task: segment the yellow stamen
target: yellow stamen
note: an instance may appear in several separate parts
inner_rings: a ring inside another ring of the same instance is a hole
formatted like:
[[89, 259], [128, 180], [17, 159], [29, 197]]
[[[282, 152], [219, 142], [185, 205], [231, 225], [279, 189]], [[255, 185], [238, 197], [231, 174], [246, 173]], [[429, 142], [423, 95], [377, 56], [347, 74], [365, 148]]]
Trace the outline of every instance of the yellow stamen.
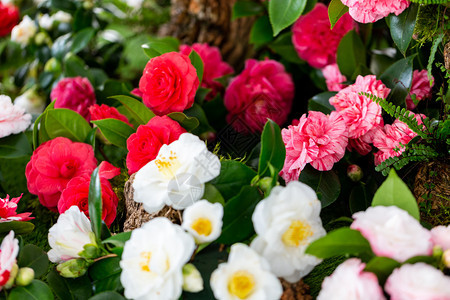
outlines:
[[176, 172], [180, 166], [176, 153], [172, 151], [170, 151], [170, 153], [169, 157], [161, 156], [163, 155], [159, 156], [155, 159], [155, 164], [157, 167], [159, 172], [160, 172], [165, 176], [169, 178], [170, 178], [174, 177]]
[[241, 299], [247, 299], [251, 295], [254, 290], [255, 286], [255, 281], [253, 275], [246, 271], [236, 271], [231, 277], [228, 283], [228, 289], [229, 293]]
[[141, 261], [140, 264], [142, 270], [146, 272], [151, 272], [149, 266], [151, 258], [151, 252], [143, 252], [140, 254], [141, 258], [145, 261]]
[[298, 220], [294, 220], [291, 224], [287, 230], [286, 230], [282, 236], [282, 240], [285, 245], [294, 247], [298, 247], [300, 244], [304, 244], [306, 239], [311, 236], [313, 235], [313, 231], [311, 229], [310, 225], [306, 223], [304, 223]]
[[191, 228], [195, 231], [200, 235], [208, 236], [211, 234], [212, 230], [212, 224], [210, 220], [206, 218], [199, 218], [195, 220], [192, 225]]

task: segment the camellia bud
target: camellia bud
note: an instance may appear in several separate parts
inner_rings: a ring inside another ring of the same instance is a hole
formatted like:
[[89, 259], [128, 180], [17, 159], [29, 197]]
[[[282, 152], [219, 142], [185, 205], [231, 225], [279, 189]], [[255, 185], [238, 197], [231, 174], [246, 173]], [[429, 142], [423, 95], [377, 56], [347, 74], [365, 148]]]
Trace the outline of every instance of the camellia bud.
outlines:
[[10, 289], [13, 285], [19, 269], [17, 264], [14, 264], [10, 272], [10, 276], [7, 282], [4, 286], [5, 289]]
[[196, 267], [192, 264], [188, 264], [184, 265], [182, 270], [183, 276], [183, 290], [188, 292], [195, 293], [202, 291], [204, 287], [203, 286], [203, 280], [200, 273]]
[[270, 177], [264, 177], [259, 180], [258, 185], [261, 189], [265, 193], [271, 190], [272, 186], [273, 179]]
[[69, 278], [76, 278], [81, 276], [85, 274], [88, 268], [88, 263], [83, 259], [72, 259], [58, 265], [56, 268], [59, 273], [62, 277]]
[[352, 164], [347, 169], [347, 174], [350, 179], [355, 182], [357, 182], [361, 180], [363, 176], [363, 174], [362, 170], [358, 165]]
[[444, 252], [442, 256], [442, 261], [445, 266], [450, 269], [450, 249], [449, 249], [445, 251]]
[[94, 259], [99, 257], [101, 253], [101, 252], [97, 245], [95, 244], [87, 244], [83, 246], [84, 250], [78, 254], [80, 255], [78, 256], [88, 259]]
[[24, 267], [19, 269], [18, 274], [15, 281], [16, 285], [21, 286], [26, 286], [30, 284], [34, 278], [35, 274], [34, 270], [28, 267]]
[[46, 63], [44, 67], [44, 71], [47, 72], [60, 73], [62, 69], [61, 66], [61, 64], [56, 58], [52, 57], [54, 58], [49, 59]]

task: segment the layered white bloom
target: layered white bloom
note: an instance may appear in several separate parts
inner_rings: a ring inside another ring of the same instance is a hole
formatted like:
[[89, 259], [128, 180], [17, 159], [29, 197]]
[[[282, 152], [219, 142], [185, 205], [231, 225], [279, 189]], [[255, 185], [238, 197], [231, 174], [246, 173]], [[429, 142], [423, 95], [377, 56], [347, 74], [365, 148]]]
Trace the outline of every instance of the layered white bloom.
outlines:
[[306, 249], [310, 243], [326, 234], [319, 215], [321, 209], [321, 205], [314, 191], [307, 185], [296, 181], [292, 181], [285, 187], [278, 186], [274, 188], [269, 196], [257, 205], [253, 214], [252, 219], [257, 236], [251, 243], [251, 247], [264, 257], [269, 261], [273, 273], [279, 277], [281, 277], [290, 282], [295, 282], [310, 272], [321, 261], [314, 256], [305, 254]]
[[146, 222], [143, 227], [136, 229], [132, 232], [131, 237], [125, 244], [120, 264], [122, 271], [120, 278], [122, 284], [125, 290], [125, 296], [130, 299], [149, 300], [153, 300], [178, 299], [182, 292], [183, 279], [182, 268], [189, 260], [195, 249], [195, 244], [194, 239], [179, 226], [172, 223], [166, 218], [159, 217]]
[[92, 231], [89, 219], [88, 219], [84, 213], [80, 211], [79, 207], [75, 205], [71, 207], [58, 217], [57, 223], [52, 226], [49, 231], [48, 238], [49, 244], [52, 249], [48, 253], [49, 260], [55, 263], [60, 263], [75, 258], [80, 258], [79, 254], [83, 249], [84, 245], [89, 244], [95, 244], [95, 237]]
[[33, 89], [29, 89], [31, 90], [28, 90], [23, 94], [18, 97], [14, 100], [14, 105], [17, 107], [23, 108], [27, 113], [34, 114], [40, 114], [44, 111], [45, 107], [45, 102], [44, 98], [40, 96]]
[[0, 247], [0, 292], [2, 287], [8, 283], [13, 272], [11, 271], [16, 263], [16, 259], [19, 251], [19, 245], [18, 240], [14, 238], [14, 231], [10, 231], [9, 233], [3, 240]]
[[0, 138], [19, 133], [25, 130], [30, 126], [31, 122], [31, 115], [25, 114], [25, 110], [19, 106], [13, 105], [10, 97], [4, 95], [0, 95]]
[[390, 300], [450, 300], [450, 277], [445, 275], [439, 270], [425, 263], [417, 263], [415, 264], [406, 264], [394, 270], [387, 280], [385, 286], [386, 292], [391, 296]]
[[177, 140], [168, 145], [163, 145], [160, 150], [156, 158], [140, 169], [136, 174], [133, 183], [135, 201], [143, 204], [144, 209], [149, 213], [153, 213], [158, 211], [166, 205], [171, 206], [176, 209], [184, 209], [202, 198], [204, 191], [204, 183], [211, 180], [220, 174], [220, 162], [217, 156], [208, 151], [204, 142], [194, 135], [189, 133], [183, 133]]
[[38, 22], [40, 27], [46, 30], [50, 30], [53, 26], [53, 22], [54, 22], [53, 18], [49, 15], [47, 14], [43, 14], [45, 15], [40, 15], [38, 18]]
[[366, 211], [353, 214], [354, 221], [351, 226], [352, 229], [359, 230], [364, 237], [369, 241], [372, 249], [376, 255], [389, 257], [401, 262], [415, 256], [424, 255], [431, 255], [433, 246], [432, 243], [431, 234], [427, 229], [423, 228], [419, 222], [405, 211], [395, 206], [377, 206], [373, 207], [369, 207]]
[[316, 300], [385, 300], [381, 287], [379, 286], [377, 277], [374, 273], [368, 272], [364, 272], [365, 264], [355, 257], [347, 260], [336, 268], [332, 275], [325, 278], [322, 284], [322, 288]]
[[59, 11], [53, 15], [52, 16], [53, 21], [55, 21], [63, 23], [70, 23], [72, 20], [72, 16], [70, 14], [63, 11]]
[[274, 274], [270, 273], [270, 267], [266, 260], [245, 244], [236, 243], [232, 246], [227, 263], [223, 263], [212, 273], [210, 283], [212, 289], [215, 297], [219, 300], [235, 300], [239, 299], [254, 300], [276, 300], [280, 298], [283, 292], [281, 284]]
[[34, 37], [38, 29], [34, 21], [27, 15], [26, 15], [21, 22], [12, 29], [11, 34], [11, 40], [16, 42], [24, 46], [28, 45], [29, 42], [32, 37]]
[[223, 206], [219, 203], [211, 203], [206, 200], [200, 200], [184, 210], [182, 227], [193, 235], [197, 243], [201, 244], [202, 243], [211, 242], [217, 239], [221, 233], [223, 213], [224, 213]]
[[130, 7], [136, 9], [137, 9], [141, 8], [144, 0], [125, 0], [126, 4]]

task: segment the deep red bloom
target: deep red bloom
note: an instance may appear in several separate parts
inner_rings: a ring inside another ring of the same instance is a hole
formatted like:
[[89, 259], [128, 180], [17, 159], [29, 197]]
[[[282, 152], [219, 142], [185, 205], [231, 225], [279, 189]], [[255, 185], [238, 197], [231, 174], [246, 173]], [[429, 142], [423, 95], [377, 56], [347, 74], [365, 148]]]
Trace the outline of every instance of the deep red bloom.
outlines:
[[15, 25], [18, 23], [20, 17], [18, 8], [12, 5], [8, 4], [3, 4], [0, 0], [0, 37], [2, 37], [10, 34]]
[[72, 141], [64, 137], [58, 137], [41, 145], [34, 151], [29, 163], [27, 164], [25, 173], [27, 180], [28, 191], [33, 194], [38, 195], [41, 204], [55, 211], [61, 194], [66, 187], [68, 182], [73, 178], [85, 174], [90, 174], [96, 168], [97, 164], [92, 146], [82, 143]]
[[104, 104], [100, 105], [95, 104], [89, 107], [89, 111], [91, 116], [91, 121], [100, 120], [110, 118], [119, 120], [124, 122], [130, 126], [133, 127], [133, 125], [129, 122], [128, 118], [119, 112], [115, 107], [111, 107]]
[[181, 134], [187, 131], [179, 125], [179, 123], [166, 116], [158, 117], [160, 116], [155, 116], [145, 125], [139, 126], [136, 133], [133, 134], [128, 138], [127, 143], [128, 154], [126, 160], [126, 162], [129, 174], [135, 173], [145, 165], [156, 157], [163, 143], [167, 145], [178, 139]]

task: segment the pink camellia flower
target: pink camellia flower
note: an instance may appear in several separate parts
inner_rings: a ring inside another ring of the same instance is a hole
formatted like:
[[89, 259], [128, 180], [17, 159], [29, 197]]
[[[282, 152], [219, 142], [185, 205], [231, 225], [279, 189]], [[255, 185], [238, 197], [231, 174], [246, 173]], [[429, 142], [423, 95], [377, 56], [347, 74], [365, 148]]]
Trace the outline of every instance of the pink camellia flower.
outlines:
[[[410, 140], [414, 138], [417, 134], [408, 127], [408, 125], [396, 119], [392, 125], [386, 125], [381, 129], [376, 132], [373, 139], [373, 145], [381, 151], [374, 153], [375, 161], [375, 165], [378, 165], [389, 157], [400, 156], [405, 150], [404, 146], [408, 144]], [[415, 117], [419, 124], [423, 124], [422, 119], [426, 117], [421, 114], [417, 114]]]
[[281, 130], [283, 141], [286, 147], [286, 157], [283, 169], [280, 174], [287, 182], [298, 179], [301, 171], [308, 162], [316, 169], [322, 171], [330, 170], [335, 162], [339, 161], [344, 155], [348, 140], [345, 122], [340, 114], [336, 112], [332, 112], [329, 116], [320, 112], [310, 111], [308, 118], [305, 114], [301, 117], [297, 126], [290, 125], [287, 129]]
[[[82, 174], [82, 175], [72, 178], [68, 183], [61, 195], [58, 205], [58, 210], [61, 215], [72, 206], [75, 205], [79, 207], [80, 211], [89, 217], [89, 206], [88, 201], [90, 182], [91, 179], [90, 174]], [[113, 190], [111, 185], [108, 180], [120, 174], [120, 168], [117, 168], [104, 160], [100, 165], [99, 174], [101, 183], [102, 201], [102, 219], [108, 227], [110, 226], [116, 217], [117, 211], [117, 207], [119, 199]]]
[[431, 240], [431, 233], [421, 226], [419, 222], [405, 211], [395, 206], [376, 206], [374, 207], [369, 207], [366, 211], [353, 214], [353, 221], [351, 228], [360, 231], [363, 236], [368, 240], [374, 253], [378, 256], [384, 256], [392, 258], [400, 262], [403, 262], [412, 257], [422, 255], [431, 255], [433, 246]]
[[55, 108], [65, 108], [70, 109], [78, 113], [82, 116], [89, 121], [90, 117], [88, 108], [95, 104], [96, 100], [94, 90], [91, 84], [87, 78], [77, 76], [73, 78], [65, 78], [58, 82], [51, 92], [50, 96], [52, 101], [56, 101], [55, 104]]
[[62, 191], [66, 188], [67, 184], [72, 178], [85, 174], [91, 174], [97, 165], [92, 146], [82, 143], [72, 141], [64, 137], [58, 137], [40, 145], [34, 152], [29, 163], [27, 164], [25, 173], [27, 180], [28, 191], [33, 194], [38, 195], [41, 204], [50, 209], [55, 211]]
[[227, 120], [236, 131], [244, 133], [255, 132], [261, 132], [268, 119], [272, 120], [281, 126], [285, 122], [290, 111], [294, 94], [294, 85], [291, 75], [286, 72], [284, 66], [280, 63], [276, 61], [267, 59], [263, 61], [259, 61], [249, 58], [246, 62], [244, 71], [232, 80], [225, 93], [224, 104], [228, 111]]
[[354, 139], [349, 139], [349, 143], [347, 147], [347, 150], [351, 151], [355, 150], [361, 155], [367, 155], [372, 150], [372, 146], [371, 145], [373, 142], [375, 136], [378, 131], [383, 129], [384, 122], [381, 120], [380, 124], [375, 125], [374, 127], [361, 137]]
[[340, 0], [343, 4], [349, 7], [349, 13], [352, 18], [358, 22], [363, 23], [372, 23], [377, 21], [387, 16], [391, 13], [397, 15], [401, 14], [409, 5], [411, 3], [407, 0], [375, 0], [371, 1], [363, 0]]
[[111, 107], [104, 104], [100, 105], [95, 104], [91, 106], [90, 105], [89, 110], [91, 118], [91, 121], [100, 120], [110, 118], [119, 120], [124, 122], [130, 126], [133, 127], [133, 125], [129, 122], [128, 118], [119, 112], [115, 107]]
[[215, 80], [216, 79], [232, 73], [234, 72], [233, 68], [227, 63], [223, 61], [220, 51], [217, 47], [210, 46], [206, 43], [195, 43], [191, 46], [185, 45], [180, 45], [180, 51], [182, 54], [189, 55], [193, 49], [198, 53], [202, 60], [204, 65], [204, 71], [201, 86], [212, 90], [208, 93], [205, 99], [207, 101], [212, 100], [218, 93], [223, 91], [223, 87], [221, 83]]
[[339, 91], [346, 87], [346, 85], [341, 83], [346, 81], [347, 80], [346, 76], [342, 75], [337, 64], [331, 64], [326, 66], [326, 67], [322, 69], [323, 76], [325, 77], [327, 87], [329, 91]]
[[414, 94], [417, 101], [427, 98], [431, 97], [431, 89], [434, 84], [434, 77], [432, 80], [432, 85], [430, 85], [430, 80], [429, 82], [427, 70], [417, 71], [419, 70], [414, 70], [410, 92], [406, 99], [407, 110], [412, 110], [416, 107], [410, 95]]
[[340, 264], [332, 274], [324, 279], [322, 283], [322, 288], [317, 298], [319, 300], [341, 299], [350, 300], [385, 300], [382, 289], [379, 285], [377, 277], [374, 273], [368, 272], [364, 272], [365, 264], [360, 261], [360, 259], [355, 258], [351, 258]]
[[130, 93], [135, 96], [142, 98], [143, 96], [143, 92], [138, 88], [134, 88]]
[[25, 109], [12, 104], [11, 98], [5, 95], [0, 95], [0, 138], [19, 133], [25, 130], [30, 126], [31, 122], [31, 114], [25, 114]]
[[450, 225], [446, 226], [441, 225], [431, 229], [431, 231], [432, 241], [435, 246], [437, 246], [441, 247], [443, 251], [449, 250], [450, 248]]
[[300, 58], [308, 62], [313, 67], [318, 68], [322, 68], [328, 65], [336, 63], [336, 56], [339, 43], [346, 33], [353, 29], [356, 25], [347, 13], [342, 16], [332, 30], [330, 29], [331, 25], [329, 20], [327, 7], [321, 3], [317, 3], [313, 10], [298, 19], [292, 28], [292, 42]]
[[10, 231], [9, 233], [3, 240], [0, 247], [0, 291], [5, 284], [10, 280], [11, 271], [16, 263], [16, 259], [19, 252], [19, 245], [18, 240], [14, 238], [14, 232]]
[[16, 209], [17, 211], [17, 204], [20, 200], [23, 194], [18, 197], [10, 199], [8, 194], [4, 199], [0, 198], [0, 223], [11, 221], [27, 221], [33, 219], [35, 218], [29, 216], [33, 213], [23, 213], [17, 214]]
[[445, 275], [439, 270], [425, 263], [416, 263], [414, 264], [406, 264], [394, 270], [387, 280], [385, 286], [385, 290], [390, 296], [390, 300], [450, 300], [450, 277]]

